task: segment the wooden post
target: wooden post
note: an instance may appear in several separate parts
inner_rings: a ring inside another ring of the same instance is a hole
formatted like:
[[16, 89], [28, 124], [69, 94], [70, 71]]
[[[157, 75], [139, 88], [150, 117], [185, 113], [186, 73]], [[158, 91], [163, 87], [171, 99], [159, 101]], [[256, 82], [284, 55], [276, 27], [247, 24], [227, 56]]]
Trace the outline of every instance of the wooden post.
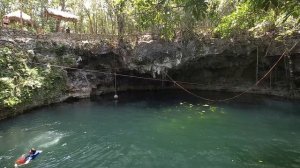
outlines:
[[77, 35], [77, 21], [74, 21], [75, 34], [76, 33]]
[[259, 58], [258, 49], [258, 45], [257, 48], [257, 56], [256, 69], [256, 83], [258, 80], [258, 67], [259, 63], [258, 58]]
[[23, 2], [22, 1], [24, 0], [20, 0], [21, 7], [20, 12], [20, 16], [21, 20], [20, 18], [21, 26], [21, 30], [23, 30], [23, 19], [22, 14], [23, 6]]
[[269, 85], [270, 88], [272, 88], [272, 72], [270, 72]]

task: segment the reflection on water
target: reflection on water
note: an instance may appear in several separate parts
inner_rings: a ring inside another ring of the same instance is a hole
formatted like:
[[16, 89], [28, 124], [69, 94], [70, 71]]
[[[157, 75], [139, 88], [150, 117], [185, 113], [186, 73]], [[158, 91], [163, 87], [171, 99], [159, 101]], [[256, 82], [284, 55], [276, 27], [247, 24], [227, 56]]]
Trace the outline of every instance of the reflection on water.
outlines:
[[[202, 102], [175, 92], [146, 92], [142, 93], [119, 93], [120, 98], [118, 102], [114, 102], [111, 96], [92, 101], [86, 100], [46, 107], [10, 120], [0, 121], [0, 167], [12, 167], [17, 157], [26, 152], [32, 147], [43, 150], [42, 154], [28, 166], [32, 167], [49, 168], [62, 167], [66, 168], [87, 167], [134, 168], [147, 167], [152, 168], [159, 167], [183, 167], [187, 168], [210, 167], [230, 168], [235, 167], [263, 167], [270, 168], [283, 167], [296, 168], [300, 167], [300, 120], [299, 115], [300, 107], [299, 103], [251, 96], [238, 102], [222, 103], [216, 103]], [[211, 93], [207, 96], [216, 96]]]

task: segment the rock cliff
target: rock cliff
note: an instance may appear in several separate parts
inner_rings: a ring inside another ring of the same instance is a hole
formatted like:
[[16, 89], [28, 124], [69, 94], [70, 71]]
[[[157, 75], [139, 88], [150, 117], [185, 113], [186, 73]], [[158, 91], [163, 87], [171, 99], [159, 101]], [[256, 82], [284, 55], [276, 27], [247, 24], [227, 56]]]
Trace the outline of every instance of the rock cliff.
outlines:
[[[48, 66], [59, 69], [63, 72], [66, 83], [65, 93], [60, 93], [58, 98], [52, 102], [61, 101], [70, 98], [85, 98], [115, 91], [114, 82], [116, 72], [117, 86], [118, 91], [135, 90], [176, 88], [173, 83], [166, 80], [173, 80], [189, 82], [194, 84], [180, 83], [183, 87], [190, 89], [215, 90], [237, 92], [242, 92], [253, 86], [257, 80], [263, 77], [285, 51], [289, 49], [299, 41], [300, 37], [292, 37], [284, 39], [280, 41], [268, 37], [257, 39], [201, 39], [193, 37], [186, 38], [182, 37], [177, 39], [172, 42], [155, 39], [148, 35], [141, 37], [137, 41], [120, 45], [117, 45], [106, 39], [97, 39], [92, 41], [75, 39], [69, 36], [61, 35], [65, 38], [58, 38], [57, 35], [44, 38], [38, 38], [33, 34], [15, 31], [10, 31], [6, 32], [2, 32], [0, 42], [5, 43], [9, 42], [22, 48], [30, 54], [32, 58], [27, 62], [34, 66]], [[254, 87], [250, 92], [257, 93], [275, 95], [292, 98], [299, 98], [300, 78], [300, 46], [299, 42], [291, 52], [286, 52], [285, 56], [276, 66], [269, 76], [264, 79], [259, 85]], [[158, 80], [148, 80], [132, 77], [133, 76], [156, 79]], [[43, 101], [41, 103], [34, 106], [43, 105]], [[165, 82], [158, 81], [162, 78]]]

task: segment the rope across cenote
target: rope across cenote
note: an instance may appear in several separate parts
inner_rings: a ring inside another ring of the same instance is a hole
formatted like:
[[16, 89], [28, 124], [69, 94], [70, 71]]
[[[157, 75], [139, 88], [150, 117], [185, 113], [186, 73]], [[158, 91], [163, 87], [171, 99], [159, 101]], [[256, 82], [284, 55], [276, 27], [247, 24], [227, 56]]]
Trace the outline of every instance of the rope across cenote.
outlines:
[[262, 78], [261, 78], [252, 86], [243, 92], [231, 97], [224, 99], [211, 99], [204, 97], [198, 95], [190, 91], [181, 85], [184, 84], [195, 85], [199, 85], [203, 86], [203, 84], [189, 82], [179, 81], [173, 80], [167, 73], [163, 73], [170, 79], [159, 79], [143, 77], [133, 75], [119, 74], [121, 73], [111, 72], [106, 72], [98, 70], [83, 69], [65, 66], [59, 65], [30, 62], [30, 63], [38, 65], [42, 65], [51, 67], [64, 68], [62, 69], [78, 70], [88, 72], [98, 73], [108, 75], [112, 75], [139, 79], [156, 81], [165, 82], [169, 82], [173, 83], [181, 89], [193, 96], [206, 101], [215, 102], [221, 102], [233, 100], [243, 95], [251, 90], [256, 86], [260, 84], [274, 69], [282, 59], [283, 58], [290, 52], [294, 49], [299, 42], [299, 41], [293, 45], [289, 50], [285, 50], [284, 52], [274, 64], [265, 74]]

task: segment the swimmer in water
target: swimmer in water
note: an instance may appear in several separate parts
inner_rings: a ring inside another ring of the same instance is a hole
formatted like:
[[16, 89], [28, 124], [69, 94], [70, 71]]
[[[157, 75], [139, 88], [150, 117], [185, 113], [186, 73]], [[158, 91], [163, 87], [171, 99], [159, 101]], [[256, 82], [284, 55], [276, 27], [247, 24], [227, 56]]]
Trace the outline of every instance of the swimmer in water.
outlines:
[[33, 158], [35, 153], [36, 153], [36, 150], [33, 148], [31, 148], [31, 149], [26, 157], [25, 157], [27, 161], [27, 158], [32, 157], [30, 158], [35, 159]]
[[36, 149], [32, 148], [31, 149], [26, 156], [24, 153], [20, 158], [19, 157], [15, 163], [15, 167], [19, 167], [17, 166], [20, 165], [27, 164], [32, 160], [38, 155]]

